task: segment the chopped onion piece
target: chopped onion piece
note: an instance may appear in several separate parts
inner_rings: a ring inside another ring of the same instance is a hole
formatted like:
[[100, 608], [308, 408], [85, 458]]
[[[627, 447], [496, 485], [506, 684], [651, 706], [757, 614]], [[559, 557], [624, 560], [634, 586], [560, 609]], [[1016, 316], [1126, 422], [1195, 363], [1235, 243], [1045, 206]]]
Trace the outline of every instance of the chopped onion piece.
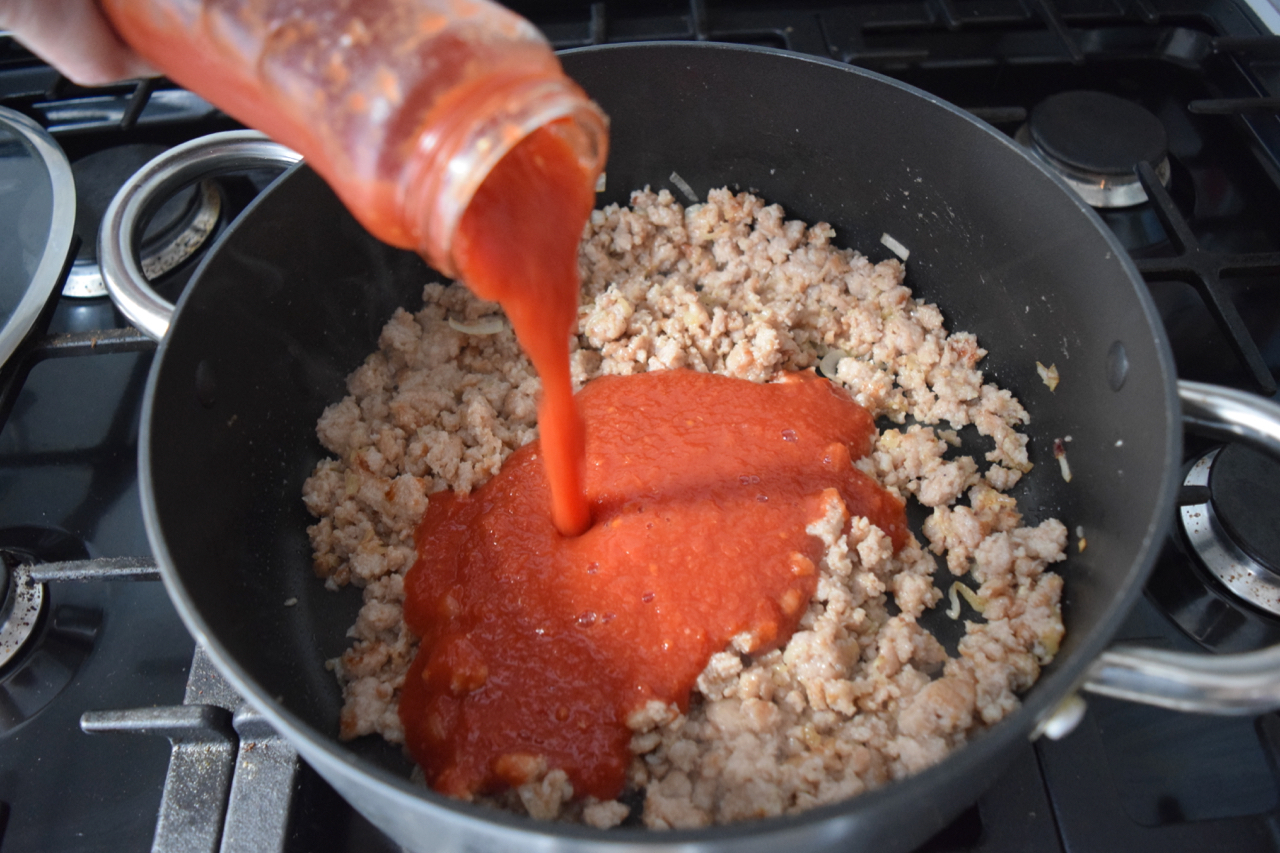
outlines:
[[479, 336], [496, 334], [502, 331], [505, 327], [503, 320], [497, 316], [489, 316], [468, 324], [461, 323], [449, 317], [447, 321], [449, 326], [460, 333]]
[[607, 172], [601, 172], [597, 179], [595, 186], [595, 192], [599, 193], [606, 191], [607, 181]]
[[1056, 388], [1059, 382], [1059, 374], [1055, 364], [1046, 368], [1040, 361], [1036, 362], [1037, 371], [1045, 385], [1053, 392]]
[[849, 357], [846, 353], [837, 349], [831, 349], [822, 358], [819, 365], [819, 372], [825, 377], [830, 378], [834, 378], [836, 374], [839, 361], [844, 358]]
[[904, 262], [908, 260], [910, 252], [904, 245], [887, 233], [883, 233], [880, 239], [881, 243], [888, 248]]
[[677, 172], [673, 171], [669, 177], [669, 181], [692, 203], [696, 203], [700, 200], [691, 187]]

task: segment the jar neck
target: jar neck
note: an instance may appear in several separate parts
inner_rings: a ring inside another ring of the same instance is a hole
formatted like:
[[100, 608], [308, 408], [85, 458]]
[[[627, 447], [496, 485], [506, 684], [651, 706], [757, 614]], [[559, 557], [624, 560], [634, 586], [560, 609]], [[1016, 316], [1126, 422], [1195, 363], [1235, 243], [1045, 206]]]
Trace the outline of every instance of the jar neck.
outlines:
[[585, 173], [594, 181], [604, 167], [608, 146], [607, 117], [568, 76], [523, 76], [493, 75], [434, 117], [419, 138], [414, 156], [410, 158], [400, 199], [402, 220], [417, 242], [417, 251], [436, 269], [453, 278], [458, 274], [452, 255], [453, 238], [464, 211], [490, 172], [507, 153], [537, 128], [565, 118], [562, 134], [574, 148]]

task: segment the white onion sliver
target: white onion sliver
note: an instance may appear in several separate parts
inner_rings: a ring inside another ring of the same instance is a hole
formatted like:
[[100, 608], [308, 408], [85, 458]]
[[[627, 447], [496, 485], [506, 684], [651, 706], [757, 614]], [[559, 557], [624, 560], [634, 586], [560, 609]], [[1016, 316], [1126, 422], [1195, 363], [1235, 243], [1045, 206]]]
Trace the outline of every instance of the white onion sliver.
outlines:
[[836, 349], [831, 349], [822, 358], [819, 365], [819, 371], [825, 377], [833, 379], [836, 375], [839, 361], [844, 358], [848, 357], [846, 353]]
[[961, 611], [961, 606], [958, 597], [958, 582], [954, 582], [951, 587], [949, 593], [950, 607], [945, 613], [950, 619], [955, 620], [959, 618]]
[[950, 608], [946, 611], [946, 615], [953, 620], [960, 618], [961, 607], [958, 595], [962, 596], [975, 612], [982, 614], [989, 601], [982, 597], [974, 590], [959, 581], [953, 581], [949, 591]]
[[673, 171], [669, 177], [669, 181], [692, 203], [696, 203], [700, 200], [691, 187], [677, 172]]
[[472, 335], [491, 335], [501, 332], [505, 327], [503, 320], [496, 316], [489, 316], [469, 324], [460, 323], [452, 318], [447, 319], [449, 326], [460, 333]]
[[887, 233], [883, 233], [880, 242], [888, 248], [904, 262], [908, 260], [910, 252], [904, 245]]
[[595, 187], [595, 192], [599, 193], [606, 191], [607, 181], [607, 172], [601, 172], [597, 179]]

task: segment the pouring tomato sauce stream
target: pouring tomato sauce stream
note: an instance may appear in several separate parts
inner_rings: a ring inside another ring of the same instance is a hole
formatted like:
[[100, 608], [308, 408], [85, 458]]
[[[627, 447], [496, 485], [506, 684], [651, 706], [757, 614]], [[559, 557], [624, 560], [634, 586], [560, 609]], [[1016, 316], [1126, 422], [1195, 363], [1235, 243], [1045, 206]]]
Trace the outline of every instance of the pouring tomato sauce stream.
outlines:
[[536, 130], [502, 159], [480, 187], [461, 218], [454, 242], [454, 257], [464, 281], [478, 297], [501, 303], [544, 388], [537, 421], [548, 475], [555, 526], [566, 537], [583, 533], [591, 523], [583, 491], [584, 423], [573, 399], [569, 362], [569, 339], [576, 324], [580, 285], [576, 258], [583, 229], [594, 205], [594, 177], [585, 173], [554, 123]]
[[435, 493], [417, 533], [418, 561], [405, 579], [405, 620], [422, 642], [403, 688], [400, 709], [407, 745], [437, 791], [466, 798], [529, 782], [551, 767], [565, 770], [577, 794], [609, 799], [621, 793], [630, 756], [628, 717], [654, 701], [687, 709], [692, 687], [711, 655], [735, 643], [744, 653], [762, 653], [787, 642], [816, 588], [823, 543], [805, 529], [830, 514], [867, 516], [901, 547], [907, 537], [903, 504], [851, 465], [870, 449], [876, 431], [871, 416], [834, 385], [810, 372], [765, 385], [685, 370], [596, 379], [574, 398], [569, 369], [569, 339], [576, 323], [579, 294], [577, 250], [595, 191], [553, 126], [537, 131], [513, 150], [488, 178], [461, 220], [454, 253], [465, 282], [479, 297], [500, 301], [543, 382], [538, 441], [515, 451], [492, 480], [470, 495]]

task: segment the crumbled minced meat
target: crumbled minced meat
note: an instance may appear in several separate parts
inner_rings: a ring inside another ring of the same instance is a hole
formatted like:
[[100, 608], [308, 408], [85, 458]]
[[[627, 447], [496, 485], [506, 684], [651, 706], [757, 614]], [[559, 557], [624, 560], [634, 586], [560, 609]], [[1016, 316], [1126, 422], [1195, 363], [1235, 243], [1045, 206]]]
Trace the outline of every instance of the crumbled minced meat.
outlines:
[[[982, 728], [1004, 718], [1056, 652], [1063, 633], [1059, 601], [1063, 581], [1045, 567], [1064, 558], [1066, 528], [1054, 519], [1026, 528], [1008, 491], [1028, 469], [1026, 410], [1008, 393], [987, 382], [977, 365], [986, 353], [968, 333], [947, 333], [938, 307], [912, 298], [899, 260], [878, 263], [832, 244], [833, 228], [786, 220], [781, 208], [747, 194], [713, 191], [705, 204], [682, 207], [666, 192], [635, 192], [629, 205], [594, 212], [579, 252], [584, 294], [571, 362], [576, 385], [600, 375], [687, 367], [765, 383], [788, 371], [835, 364], [833, 377], [875, 416], [904, 427], [885, 430], [858, 467], [889, 489], [933, 509], [923, 528], [928, 550], [914, 539], [896, 554], [886, 535], [863, 518], [851, 518], [835, 491], [826, 494], [826, 515], [807, 530], [825, 544], [818, 590], [786, 648], [749, 658], [743, 642], [710, 658], [687, 713], [656, 702], [632, 712], [630, 786], [645, 796], [641, 819], [649, 828], [682, 828], [790, 813], [857, 794], [931, 766]], [[433, 491], [469, 491], [490, 478], [512, 451], [535, 437], [539, 382], [509, 328], [485, 336], [460, 333], [447, 320], [471, 323], [499, 312], [460, 287], [428, 283], [419, 312], [398, 311], [384, 329], [376, 352], [348, 378], [348, 396], [326, 409], [316, 433], [334, 458], [320, 462], [305, 488], [316, 572], [332, 589], [350, 583], [363, 588], [364, 602], [345, 654], [330, 663], [344, 689], [343, 739], [374, 733], [403, 742], [396, 703], [417, 642], [402, 623], [403, 576], [414, 560], [413, 533]], [[532, 756], [528, 782], [492, 801], [536, 817], [615, 827], [631, 814], [623, 802], [576, 801], [564, 772]], [[954, 659], [916, 620], [939, 601], [933, 555], [943, 556], [952, 574], [971, 576], [982, 619], [968, 622]], [[953, 452], [965, 426], [992, 440], [984, 462]]]

